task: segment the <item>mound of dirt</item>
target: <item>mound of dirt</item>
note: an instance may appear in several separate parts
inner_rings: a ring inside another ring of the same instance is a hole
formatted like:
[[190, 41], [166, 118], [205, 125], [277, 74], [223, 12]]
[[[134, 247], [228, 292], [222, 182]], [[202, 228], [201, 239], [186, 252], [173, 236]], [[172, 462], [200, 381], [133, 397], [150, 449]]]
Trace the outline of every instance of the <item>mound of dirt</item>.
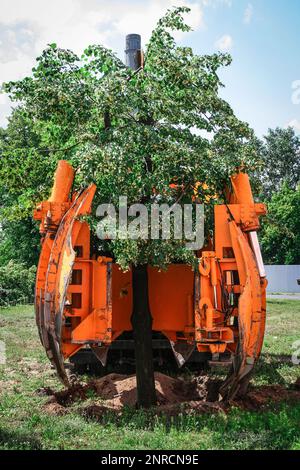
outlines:
[[[128, 376], [113, 373], [99, 379], [91, 381], [86, 385], [75, 385], [65, 390], [54, 393], [55, 402], [63, 406], [67, 406], [78, 400], [85, 400], [91, 397], [97, 397], [105, 401], [105, 407], [121, 409], [124, 405], [134, 407], [137, 400], [136, 379], [135, 375]], [[173, 378], [161, 373], [155, 372], [155, 383], [157, 395], [158, 405], [164, 405], [180, 403], [194, 400], [205, 400], [209, 389], [208, 384], [209, 379], [204, 377], [202, 381], [200, 379], [187, 382], [181, 379]]]
[[[106, 408], [115, 409], [120, 409], [126, 406], [135, 407], [137, 399], [136, 380], [135, 374], [130, 376], [117, 374], [111, 374], [91, 381], [86, 385], [77, 384], [67, 389], [57, 392], [51, 391], [48, 389], [38, 391], [39, 395], [46, 395], [51, 396], [47, 403], [50, 404], [56, 403], [61, 406], [66, 407], [79, 400], [82, 401], [92, 398], [98, 401], [101, 400]], [[195, 379], [187, 381], [179, 378], [173, 378], [159, 372], [155, 372], [155, 384], [158, 406], [172, 406], [180, 403], [206, 401], [208, 400], [213, 401], [218, 401], [218, 388], [219, 384], [206, 376], [200, 376]]]
[[[244, 409], [258, 411], [264, 407], [283, 402], [300, 400], [300, 391], [297, 387], [298, 381], [291, 390], [280, 385], [273, 385], [250, 388], [249, 392], [243, 397], [226, 404], [220, 401], [219, 391], [220, 381], [216, 381], [206, 375], [197, 376], [190, 380], [185, 380], [181, 378], [174, 378], [156, 371], [155, 376], [155, 382], [157, 397], [157, 414], [177, 415], [180, 411], [202, 413], [223, 412], [229, 410], [232, 405]], [[67, 389], [55, 393], [49, 388], [37, 391], [41, 395], [51, 396], [45, 406], [45, 411], [51, 414], [62, 414], [68, 411], [68, 407], [75, 402], [87, 402], [81, 410], [83, 414], [90, 417], [99, 418], [109, 411], [120, 412], [124, 406], [135, 407], [137, 399], [136, 379], [135, 375], [128, 376], [113, 373], [98, 379], [93, 380], [85, 385], [77, 384]]]
[[61, 416], [67, 413], [68, 411], [66, 408], [61, 405], [57, 403], [53, 402], [49, 401], [51, 402], [47, 402], [44, 406], [44, 410], [47, 414], [57, 416]]
[[[131, 376], [124, 376], [113, 374], [107, 376], [94, 382], [96, 394], [106, 400], [107, 400], [107, 405], [116, 408], [120, 408], [125, 405], [133, 407], [136, 403], [137, 399], [136, 378], [135, 375]], [[197, 390], [196, 384], [184, 382], [183, 380], [170, 377], [161, 373], [156, 372], [155, 375], [155, 384], [157, 395], [158, 404], [161, 405], [178, 403], [194, 399], [201, 399]]]

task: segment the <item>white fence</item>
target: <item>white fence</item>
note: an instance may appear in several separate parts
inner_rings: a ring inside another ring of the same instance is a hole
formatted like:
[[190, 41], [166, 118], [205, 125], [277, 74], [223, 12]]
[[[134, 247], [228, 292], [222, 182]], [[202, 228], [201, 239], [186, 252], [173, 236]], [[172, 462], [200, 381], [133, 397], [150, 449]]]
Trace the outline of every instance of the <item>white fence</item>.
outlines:
[[281, 265], [268, 265], [270, 266], [265, 266], [267, 275], [268, 282], [268, 286], [267, 293], [295, 293], [300, 294], [300, 285], [297, 284], [297, 280], [300, 279], [300, 265], [293, 265], [289, 266]]

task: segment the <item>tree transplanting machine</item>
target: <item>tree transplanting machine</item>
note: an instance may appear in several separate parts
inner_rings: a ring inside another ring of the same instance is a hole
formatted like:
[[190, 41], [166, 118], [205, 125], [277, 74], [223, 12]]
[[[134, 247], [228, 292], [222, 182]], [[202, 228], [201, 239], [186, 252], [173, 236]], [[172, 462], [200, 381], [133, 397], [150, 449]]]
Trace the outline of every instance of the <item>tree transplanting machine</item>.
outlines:
[[[254, 202], [248, 176], [244, 173], [238, 173], [231, 178], [226, 204], [214, 206], [214, 233], [213, 248], [204, 248], [199, 255], [199, 268], [195, 273], [189, 265], [174, 264], [164, 271], [148, 266], [149, 305], [153, 321], [153, 347], [157, 357], [162, 357], [166, 347], [173, 352], [180, 367], [186, 362], [199, 359], [217, 362], [227, 358], [232, 364], [228, 377], [221, 389], [223, 397], [231, 398], [246, 389], [252, 372], [261, 352], [265, 328], [266, 308], [266, 277], [257, 237], [259, 226], [259, 216], [266, 213], [265, 205]], [[133, 304], [131, 271], [123, 272], [111, 258], [97, 255], [91, 251], [90, 230], [89, 224], [80, 217], [89, 213], [96, 188], [93, 184], [78, 193], [71, 194], [75, 170], [65, 161], [59, 161], [50, 198], [38, 205], [33, 216], [39, 221], [42, 245], [36, 280], [35, 301], [36, 320], [42, 344], [59, 377], [66, 386], [71, 385], [65, 366], [66, 359], [76, 362], [76, 358], [97, 358], [103, 365], [118, 353], [120, 359], [132, 357], [133, 347], [131, 317]]]

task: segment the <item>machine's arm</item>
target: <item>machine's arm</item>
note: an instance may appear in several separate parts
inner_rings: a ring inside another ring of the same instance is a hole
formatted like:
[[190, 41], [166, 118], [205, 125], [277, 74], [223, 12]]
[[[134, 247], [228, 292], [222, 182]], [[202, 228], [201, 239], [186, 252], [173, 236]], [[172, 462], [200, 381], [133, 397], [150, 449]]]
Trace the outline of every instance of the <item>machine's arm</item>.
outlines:
[[68, 386], [69, 382], [65, 371], [61, 346], [62, 317], [65, 305], [66, 295], [75, 258], [75, 253], [72, 242], [78, 233], [82, 225], [76, 218], [89, 212], [96, 187], [93, 184], [76, 196], [73, 202], [68, 199], [73, 180], [73, 169], [67, 162], [61, 161], [58, 167], [51, 197], [47, 202], [40, 205], [35, 213], [35, 218], [41, 221], [40, 230], [43, 236], [42, 241], [42, 248], [37, 273], [35, 300], [36, 321], [42, 343], [50, 360], [55, 367], [62, 381]]

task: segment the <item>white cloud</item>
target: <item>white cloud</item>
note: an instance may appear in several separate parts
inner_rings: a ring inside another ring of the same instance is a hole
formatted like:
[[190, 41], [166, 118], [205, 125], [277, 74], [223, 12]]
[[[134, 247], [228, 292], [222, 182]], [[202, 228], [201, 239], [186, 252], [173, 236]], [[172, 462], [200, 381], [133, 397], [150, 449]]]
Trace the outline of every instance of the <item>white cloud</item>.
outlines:
[[225, 52], [225, 51], [229, 51], [232, 49], [233, 45], [234, 44], [233, 39], [230, 35], [226, 34], [219, 38], [215, 43], [215, 47], [219, 50]]
[[292, 120], [288, 123], [287, 124], [285, 127], [291, 127], [296, 130], [296, 131], [300, 133], [300, 120], [294, 119]]
[[[174, 5], [185, 5], [191, 7], [191, 12], [186, 18], [188, 23], [195, 30], [204, 28], [203, 6], [200, 0], [148, 0], [141, 2], [134, 0], [73, 0], [1, 0], [0, 35], [0, 84], [6, 81], [17, 80], [29, 74], [35, 63], [35, 59], [48, 44], [54, 42], [63, 48], [69, 48], [80, 54], [87, 45], [100, 43], [113, 49], [123, 58], [125, 35], [129, 33], [138, 33], [142, 35], [143, 45], [147, 42], [158, 19], [170, 8]], [[8, 110], [8, 103], [0, 107], [0, 122], [3, 123], [3, 112]], [[176, 39], [181, 41], [182, 35], [177, 34]]]
[[295, 105], [299, 105], [300, 103], [300, 80], [296, 80], [292, 82], [292, 89], [294, 90], [292, 94], [292, 98], [291, 99], [293, 104]]
[[36, 21], [45, 25], [52, 20], [54, 20], [59, 23], [62, 23], [62, 18], [67, 19], [71, 18], [78, 7], [80, 2], [77, 0], [65, 0], [61, 1], [57, 0], [53, 0], [50, 2], [46, 2], [39, 0], [1, 0], [1, 21], [5, 23], [10, 23], [30, 18], [33, 22]]
[[[204, 23], [203, 12], [197, 0], [193, 2], [181, 0], [174, 1], [174, 0], [154, 0], [146, 3], [142, 2], [135, 5], [135, 8], [131, 10], [127, 8], [123, 15], [117, 15], [113, 25], [115, 28], [117, 33], [124, 35], [130, 32], [134, 32], [142, 35], [144, 44], [150, 37], [151, 33], [159, 18], [165, 14], [166, 10], [174, 5], [179, 6], [187, 6], [192, 10], [185, 18], [186, 22], [191, 26], [193, 30], [204, 28]], [[182, 33], [178, 33], [174, 35], [178, 41], [183, 37]]]
[[245, 24], [250, 24], [252, 20], [254, 12], [253, 4], [249, 3], [246, 8], [244, 14], [244, 18], [243, 20]]
[[0, 87], [3, 82], [5, 82], [17, 80], [31, 73], [31, 70], [35, 63], [33, 56], [32, 58], [24, 54], [19, 53], [17, 57], [13, 60], [8, 62], [4, 64], [0, 64]]
[[185, 5], [191, 7], [191, 13], [186, 19], [193, 29], [204, 27], [203, 14], [200, 2], [196, 0], [151, 0], [133, 3], [132, 0], [112, 0], [108, 2], [104, 0], [53, 0], [49, 2], [38, 0], [1, 0], [1, 23], [13, 25], [19, 22], [26, 22], [30, 24], [32, 32], [38, 36], [33, 52], [37, 52], [44, 48], [47, 43], [56, 42], [62, 47], [67, 47], [79, 53], [87, 45], [93, 43], [101, 43], [106, 45], [119, 39], [124, 40], [119, 36], [132, 32], [143, 34], [143, 42], [147, 41], [158, 19], [171, 7], [176, 3], [176, 6]]
[[10, 113], [11, 108], [11, 104], [9, 99], [8, 96], [2, 93], [0, 93], [0, 126], [5, 126], [6, 124], [6, 115], [7, 117]]
[[6, 95], [5, 95], [2, 93], [0, 93], [0, 105], [6, 104], [6, 99], [7, 99]]

